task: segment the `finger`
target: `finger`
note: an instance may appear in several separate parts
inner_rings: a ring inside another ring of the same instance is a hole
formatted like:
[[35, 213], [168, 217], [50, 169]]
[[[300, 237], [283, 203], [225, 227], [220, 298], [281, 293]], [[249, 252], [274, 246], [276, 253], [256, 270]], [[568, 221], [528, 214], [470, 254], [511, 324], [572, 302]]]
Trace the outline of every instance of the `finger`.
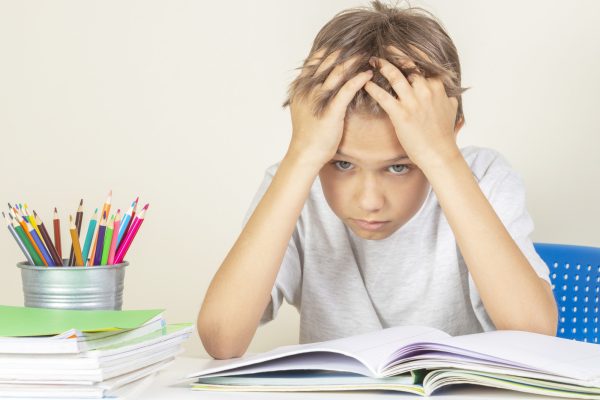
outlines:
[[[422, 83], [423, 76], [421, 71], [412, 58], [402, 51], [394, 46], [391, 45], [386, 47], [387, 50], [395, 56], [394, 60], [405, 69], [413, 70], [415, 72], [409, 72], [406, 78], [413, 87], [416, 81]], [[422, 51], [414, 46], [409, 46], [422, 57], [427, 60], [431, 62], [430, 58]]]
[[358, 60], [359, 56], [354, 56], [339, 64], [335, 66], [333, 70], [332, 70], [320, 88], [324, 91], [334, 89], [346, 76], [346, 72], [350, 67], [354, 63]]
[[347, 81], [333, 98], [329, 106], [332, 112], [342, 116], [342, 118], [345, 114], [348, 106], [356, 94], [373, 76], [373, 71], [367, 70], [359, 73]]
[[318, 50], [311, 55], [305, 61], [300, 74], [299, 77], [303, 78], [308, 76], [312, 76], [315, 67], [321, 63], [326, 52], [326, 47]]
[[398, 100], [385, 90], [375, 83], [369, 80], [364, 86], [365, 91], [379, 104], [390, 117], [397, 113], [399, 102], [398, 104]]
[[397, 95], [400, 101], [410, 103], [415, 101], [414, 93], [411, 84], [397, 67], [388, 61], [382, 58], [373, 57], [369, 60], [371, 64], [371, 60], [378, 65], [380, 73], [387, 79]]
[[313, 75], [313, 77], [319, 74], [333, 65], [338, 58], [340, 53], [340, 50], [336, 50], [330, 54], [322, 61]]

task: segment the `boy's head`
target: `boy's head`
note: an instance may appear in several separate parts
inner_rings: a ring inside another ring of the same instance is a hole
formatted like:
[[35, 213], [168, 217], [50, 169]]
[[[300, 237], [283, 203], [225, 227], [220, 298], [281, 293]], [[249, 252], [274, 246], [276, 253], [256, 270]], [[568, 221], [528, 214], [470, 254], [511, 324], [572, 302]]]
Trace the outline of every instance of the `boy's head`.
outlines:
[[[314, 106], [314, 112], [317, 116], [323, 111], [347, 79], [362, 71], [373, 69], [368, 59], [373, 56], [386, 59], [395, 64], [406, 76], [415, 71], [401, 66], [398, 61], [398, 55], [389, 50], [389, 46], [395, 47], [412, 59], [425, 78], [435, 77], [443, 80], [448, 97], [457, 97], [458, 103], [456, 123], [464, 122], [461, 94], [467, 89], [461, 88], [461, 70], [457, 51], [451, 39], [434, 16], [422, 8], [414, 7], [402, 9], [386, 5], [378, 1], [373, 1], [371, 7], [350, 9], [340, 12], [321, 29], [314, 40], [313, 45], [301, 69], [308, 69], [307, 74], [303, 74], [291, 83], [284, 106], [288, 106], [292, 98], [305, 96], [315, 87], [323, 83], [335, 66], [353, 57], [358, 59], [347, 68], [345, 78], [334, 88], [320, 97]], [[385, 111], [361, 88], [348, 107], [348, 114], [358, 113], [373, 116], [386, 116]], [[339, 52], [337, 60], [318, 74], [314, 74], [320, 66], [320, 62], [308, 63], [319, 50], [325, 52], [318, 58], [322, 61], [335, 52]], [[395, 93], [388, 82], [378, 71], [374, 71], [372, 81], [396, 97]]]
[[[324, 194], [332, 210], [355, 234], [366, 239], [383, 239], [395, 232], [414, 216], [421, 207], [429, 190], [429, 184], [425, 176], [407, 157], [396, 136], [394, 128], [386, 113], [365, 90], [361, 89], [348, 106], [342, 139], [336, 157], [321, 169], [320, 178]], [[455, 133], [462, 127], [464, 120], [461, 95], [465, 90], [460, 85], [461, 73], [457, 51], [450, 38], [432, 15], [421, 8], [400, 9], [374, 1], [370, 8], [354, 8], [339, 13], [321, 29], [303, 66], [309, 70], [291, 83], [285, 106], [294, 98], [304, 98], [318, 85], [322, 84], [335, 66], [351, 58], [356, 58], [345, 71], [345, 76], [336, 87], [318, 97], [313, 107], [314, 115], [320, 115], [345, 82], [359, 72], [373, 69], [368, 60], [373, 56], [386, 59], [394, 64], [407, 76], [416, 71], [402, 66], [396, 53], [390, 51], [390, 46], [399, 50], [413, 60], [419, 72], [426, 78], [434, 77], [443, 80], [448, 97], [457, 97], [458, 107], [455, 122]], [[391, 84], [375, 69], [372, 81], [397, 98]], [[339, 53], [335, 63], [316, 74], [322, 61], [335, 52]], [[316, 52], [323, 52], [317, 63], [313, 61]]]

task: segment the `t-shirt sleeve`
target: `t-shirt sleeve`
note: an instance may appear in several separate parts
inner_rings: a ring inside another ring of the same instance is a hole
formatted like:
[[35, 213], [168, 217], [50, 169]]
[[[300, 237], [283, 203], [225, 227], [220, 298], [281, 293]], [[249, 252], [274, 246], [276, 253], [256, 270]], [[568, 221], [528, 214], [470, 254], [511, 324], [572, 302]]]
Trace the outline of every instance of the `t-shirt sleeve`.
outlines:
[[[259, 323], [262, 325], [274, 319], [284, 299], [289, 303], [297, 307], [299, 306], [300, 298], [301, 270], [301, 248], [300, 237], [298, 229], [298, 223], [288, 244], [273, 288], [271, 292], [271, 299], [264, 312]], [[264, 178], [247, 211], [243, 221], [244, 227], [248, 221], [272, 182], [273, 177], [279, 164], [270, 167], [266, 170]]]
[[[528, 261], [530, 265], [539, 277], [551, 284], [548, 267], [535, 250], [531, 236], [534, 229], [534, 223], [526, 208], [525, 186], [519, 174], [511, 168], [505, 159], [499, 153], [494, 153], [493, 160], [485, 170], [481, 176], [477, 177], [477, 173], [474, 172], [479, 181], [480, 187], [509, 233]], [[494, 325], [485, 310], [474, 282], [469, 273], [470, 297], [477, 317], [485, 330], [494, 329]]]

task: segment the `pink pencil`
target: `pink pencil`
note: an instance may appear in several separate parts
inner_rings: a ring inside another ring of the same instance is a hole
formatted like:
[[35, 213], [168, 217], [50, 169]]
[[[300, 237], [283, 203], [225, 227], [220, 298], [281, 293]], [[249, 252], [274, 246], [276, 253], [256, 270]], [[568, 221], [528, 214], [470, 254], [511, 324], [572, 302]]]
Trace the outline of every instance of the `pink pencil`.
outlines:
[[[116, 249], [117, 238], [118, 234], [117, 235], [113, 234], [110, 246], [109, 254], [107, 262], [108, 265], [113, 265]], [[120, 209], [118, 209], [114, 220], [114, 228], [113, 232], [117, 232], [119, 231], [120, 223], [121, 222]]]
[[128, 250], [140, 227], [144, 220], [145, 213], [150, 205], [146, 204], [141, 211], [135, 218], [132, 222], [131, 225], [117, 250], [114, 260], [114, 264], [118, 264], [122, 262]]

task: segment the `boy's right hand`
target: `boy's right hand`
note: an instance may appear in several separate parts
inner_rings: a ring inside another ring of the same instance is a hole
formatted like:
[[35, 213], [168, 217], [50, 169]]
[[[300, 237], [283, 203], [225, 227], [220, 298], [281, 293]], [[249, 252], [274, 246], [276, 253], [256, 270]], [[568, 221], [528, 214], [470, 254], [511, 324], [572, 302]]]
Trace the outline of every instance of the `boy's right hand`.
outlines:
[[[290, 105], [293, 133], [288, 151], [288, 155], [296, 157], [320, 170], [322, 166], [334, 157], [342, 138], [344, 121], [348, 104], [352, 101], [355, 95], [371, 78], [374, 73], [370, 70], [364, 71], [347, 80], [330, 102], [320, 116], [314, 116], [313, 111], [315, 103], [319, 96], [335, 87], [344, 77], [344, 71], [357, 57], [353, 57], [340, 64], [336, 65], [322, 84], [317, 86], [304, 98], [291, 98]], [[337, 58], [339, 52], [332, 52], [319, 66], [314, 75], [321, 73], [333, 64]], [[306, 68], [319, 63], [324, 53], [324, 49], [314, 53], [300, 74], [309, 74], [310, 68]]]

